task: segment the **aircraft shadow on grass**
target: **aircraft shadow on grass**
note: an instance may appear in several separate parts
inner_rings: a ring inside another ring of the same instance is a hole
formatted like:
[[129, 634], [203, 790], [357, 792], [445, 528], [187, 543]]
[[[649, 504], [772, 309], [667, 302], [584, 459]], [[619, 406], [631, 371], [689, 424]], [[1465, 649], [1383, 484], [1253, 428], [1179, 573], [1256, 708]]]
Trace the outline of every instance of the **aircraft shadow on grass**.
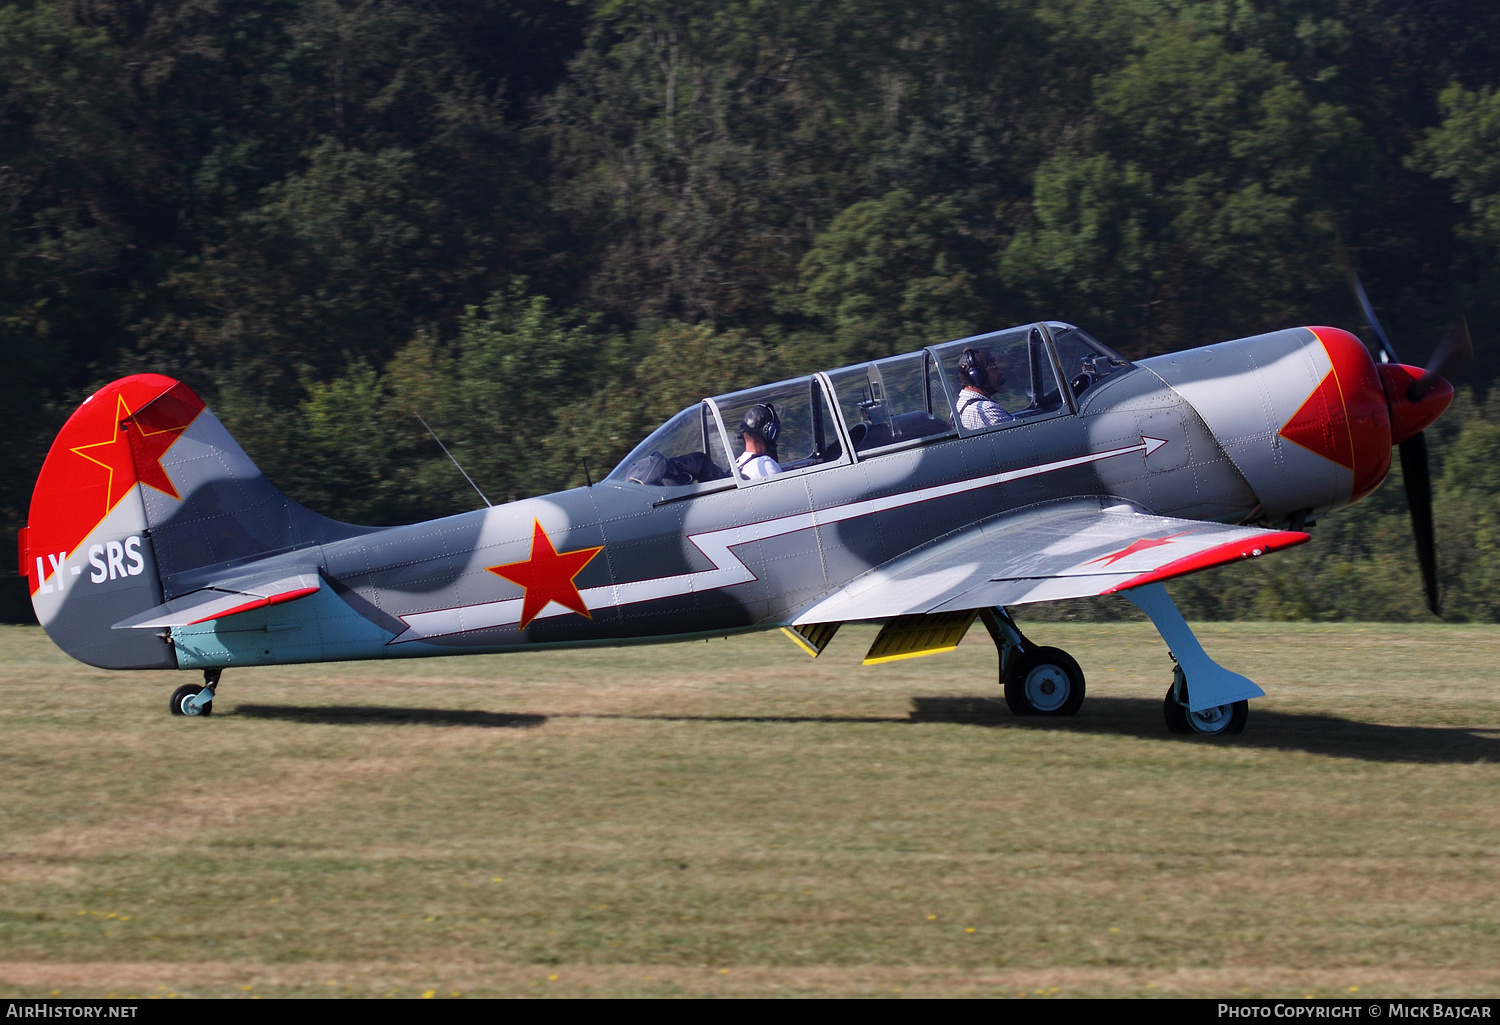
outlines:
[[539, 714], [490, 712], [477, 710], [419, 708], [384, 706], [323, 706], [239, 705], [231, 714], [253, 718], [287, 721], [313, 725], [396, 725], [469, 726], [487, 728], [530, 728], [542, 725], [549, 717]]
[[1132, 736], [1160, 743], [1185, 742], [1213, 743], [1264, 749], [1299, 750], [1314, 754], [1378, 762], [1453, 763], [1500, 761], [1500, 735], [1451, 726], [1395, 726], [1320, 715], [1257, 710], [1255, 733], [1231, 738], [1198, 738], [1194, 736], [1162, 736], [1162, 702], [1148, 699], [1093, 697], [1077, 717], [1014, 716], [1001, 700], [980, 696], [913, 697], [909, 716], [707, 715], [591, 713], [545, 714], [383, 706], [323, 706], [239, 705], [231, 715], [321, 725], [392, 725], [471, 726], [486, 728], [534, 728], [554, 718], [620, 719], [642, 721], [790, 724], [951, 724], [1015, 730], [1043, 730], [1076, 734]]
[[1078, 716], [1069, 719], [1013, 715], [1000, 700], [983, 697], [914, 697], [910, 722], [949, 723], [995, 728], [1047, 730], [1095, 735], [1134, 736], [1158, 742], [1203, 742], [1264, 749], [1300, 750], [1315, 754], [1379, 762], [1460, 763], [1500, 760], [1500, 730], [1489, 736], [1461, 726], [1394, 726], [1323, 715], [1290, 713], [1261, 709], [1254, 710], [1255, 730], [1235, 737], [1162, 736], [1161, 727], [1163, 716], [1161, 700], [1092, 696]]

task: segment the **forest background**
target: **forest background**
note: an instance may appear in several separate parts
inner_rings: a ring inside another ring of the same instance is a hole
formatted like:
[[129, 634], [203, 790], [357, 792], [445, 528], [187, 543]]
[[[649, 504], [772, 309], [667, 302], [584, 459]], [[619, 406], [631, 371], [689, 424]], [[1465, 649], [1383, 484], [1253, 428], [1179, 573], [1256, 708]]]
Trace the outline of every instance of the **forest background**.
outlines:
[[[1439, 0], [382, 0], [23, 0], [0, 5], [0, 535], [15, 536], [52, 436], [80, 401], [114, 376], [148, 370], [180, 377], [202, 394], [271, 479], [295, 499], [334, 517], [380, 525], [463, 511], [480, 503], [414, 416], [425, 416], [492, 499], [530, 495], [596, 480], [655, 424], [704, 395], [1042, 318], [1072, 321], [1134, 358], [1297, 324], [1335, 324], [1369, 334], [1339, 271], [1338, 247], [1348, 251], [1405, 361], [1422, 363], [1456, 313], [1466, 312], [1479, 351], [1453, 409], [1432, 432], [1440, 571], [1448, 618], [1500, 622], [1500, 291], [1500, 4]], [[1398, 470], [1372, 499], [1324, 520], [1299, 554], [1182, 580], [1173, 589], [1190, 617], [1426, 619]], [[23, 579], [9, 574], [0, 588], [0, 620], [31, 621]], [[1104, 604], [1054, 606], [1052, 616], [1109, 615]]]

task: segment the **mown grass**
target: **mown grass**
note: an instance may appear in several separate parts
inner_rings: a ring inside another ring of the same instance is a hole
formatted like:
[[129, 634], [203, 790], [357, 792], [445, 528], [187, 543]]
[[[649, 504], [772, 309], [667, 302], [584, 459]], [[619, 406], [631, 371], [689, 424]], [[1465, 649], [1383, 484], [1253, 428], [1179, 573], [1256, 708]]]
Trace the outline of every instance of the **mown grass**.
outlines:
[[166, 697], [188, 674], [108, 674], [69, 661], [34, 627], [0, 632], [0, 996], [75, 995], [825, 995], [1495, 995], [1500, 989], [1500, 636], [1497, 628], [1211, 624], [1199, 631], [1209, 652], [1264, 685], [1245, 736], [1213, 743], [1166, 734], [1159, 710], [1171, 665], [1149, 624], [1038, 624], [1034, 636], [1072, 651], [1089, 675], [1091, 698], [1073, 721], [1014, 719], [997, 699], [994, 648], [978, 628], [954, 654], [863, 669], [858, 663], [874, 631], [848, 627], [816, 662], [775, 634], [665, 647], [227, 672], [212, 719], [169, 718]]

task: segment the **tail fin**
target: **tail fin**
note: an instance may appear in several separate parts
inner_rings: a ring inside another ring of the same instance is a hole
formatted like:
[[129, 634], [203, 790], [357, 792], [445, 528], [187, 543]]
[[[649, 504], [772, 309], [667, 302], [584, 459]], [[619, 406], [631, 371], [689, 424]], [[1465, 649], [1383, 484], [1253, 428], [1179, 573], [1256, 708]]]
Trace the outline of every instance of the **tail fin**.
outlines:
[[110, 629], [112, 625], [193, 588], [180, 582], [185, 573], [202, 567], [360, 534], [363, 529], [324, 518], [285, 498], [261, 473], [198, 396], [185, 385], [163, 375], [143, 374], [120, 379], [93, 394], [69, 419], [51, 447], [34, 490], [27, 526], [19, 539], [21, 569], [27, 574], [35, 613], [53, 641], [75, 658], [102, 668], [177, 668], [177, 659], [167, 638], [148, 631]]

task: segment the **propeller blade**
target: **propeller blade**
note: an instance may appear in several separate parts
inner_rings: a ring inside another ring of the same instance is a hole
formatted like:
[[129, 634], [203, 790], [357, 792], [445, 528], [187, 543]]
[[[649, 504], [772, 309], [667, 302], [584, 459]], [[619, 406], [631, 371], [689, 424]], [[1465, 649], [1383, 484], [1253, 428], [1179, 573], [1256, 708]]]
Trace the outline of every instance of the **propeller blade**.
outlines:
[[1338, 241], [1335, 246], [1335, 262], [1341, 269], [1368, 323], [1376, 336], [1379, 345], [1381, 362], [1398, 364], [1401, 362], [1373, 309], [1352, 261], [1342, 242]]
[[1428, 606], [1434, 615], [1441, 615], [1441, 604], [1438, 590], [1432, 505], [1432, 494], [1427, 447], [1424, 434], [1419, 433], [1400, 443], [1399, 451], [1405, 489]]
[[1381, 348], [1382, 362], [1397, 363], [1401, 362], [1372, 307], [1360, 280], [1352, 266], [1346, 265], [1346, 275], [1367, 321], [1375, 334]]
[[1450, 325], [1442, 340], [1430, 359], [1422, 377], [1410, 386], [1407, 396], [1413, 401], [1419, 401], [1427, 392], [1435, 380], [1451, 378], [1453, 371], [1473, 360], [1473, 346], [1465, 318], [1461, 316]]

